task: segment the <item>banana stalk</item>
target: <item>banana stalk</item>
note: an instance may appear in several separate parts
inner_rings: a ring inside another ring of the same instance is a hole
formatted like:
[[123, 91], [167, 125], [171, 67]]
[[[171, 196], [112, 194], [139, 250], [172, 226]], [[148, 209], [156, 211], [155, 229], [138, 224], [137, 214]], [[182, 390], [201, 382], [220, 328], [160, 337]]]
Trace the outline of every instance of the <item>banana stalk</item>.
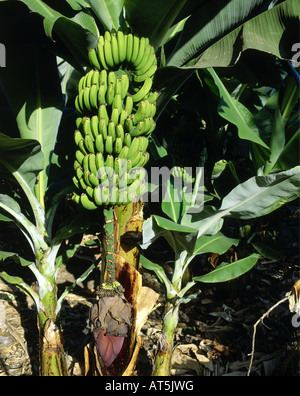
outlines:
[[179, 305], [180, 304], [176, 305], [170, 301], [168, 301], [165, 308], [165, 317], [164, 317], [162, 333], [159, 340], [157, 353], [153, 369], [152, 376], [170, 376], [172, 354], [173, 350], [174, 342], [174, 336], [178, 323], [178, 317]]

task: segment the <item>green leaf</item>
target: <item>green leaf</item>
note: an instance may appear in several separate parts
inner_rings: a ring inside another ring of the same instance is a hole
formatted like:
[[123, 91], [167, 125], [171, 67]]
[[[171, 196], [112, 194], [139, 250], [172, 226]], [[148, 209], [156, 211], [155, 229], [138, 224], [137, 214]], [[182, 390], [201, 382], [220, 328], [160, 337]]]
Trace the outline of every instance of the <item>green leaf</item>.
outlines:
[[99, 20], [102, 24], [105, 30], [109, 30], [109, 31], [113, 29], [118, 30], [120, 26], [124, 26], [123, 17], [123, 12], [124, 0], [85, 0], [90, 6]]
[[207, 253], [211, 252], [219, 254], [223, 254], [233, 245], [237, 246], [239, 242], [239, 239], [230, 238], [226, 237], [223, 233], [219, 232], [217, 234], [210, 236], [206, 236], [204, 235], [199, 237], [196, 242], [193, 254], [200, 254]]
[[259, 254], [264, 257], [268, 258], [272, 260], [283, 260], [285, 256], [284, 254], [277, 250], [272, 248], [269, 246], [263, 243], [255, 242], [257, 243], [252, 242], [252, 245]]
[[187, 0], [169, 0], [165, 1], [157, 0], [151, 0], [151, 3], [147, 0], [125, 0], [126, 19], [134, 30], [136, 32], [140, 35], [143, 35], [150, 38], [151, 44], [157, 49], [163, 40], [169, 29], [173, 24], [175, 20], [182, 8], [187, 2]]
[[209, 273], [201, 276], [194, 277], [192, 280], [205, 283], [216, 283], [225, 282], [236, 278], [244, 274], [250, 270], [256, 263], [260, 256], [257, 254], [253, 254], [245, 258], [231, 263], [226, 263], [224, 262], [219, 265], [216, 269]]
[[12, 198], [7, 195], [0, 194], [0, 211], [2, 210], [13, 218], [15, 223], [18, 227], [23, 233], [27, 239], [34, 253], [40, 252], [41, 250], [46, 251], [48, 247], [44, 239], [44, 235], [40, 233], [36, 226], [29, 221], [21, 212], [20, 208], [17, 202]]
[[223, 199], [219, 212], [225, 211], [222, 215], [244, 219], [248, 219], [263, 216], [277, 209], [286, 203], [292, 201], [300, 196], [300, 165], [288, 171], [271, 174], [267, 176], [256, 176], [239, 185], [235, 188]]
[[15, 276], [11, 276], [7, 274], [7, 273], [3, 271], [4, 272], [0, 272], [0, 278], [1, 278], [6, 282], [13, 284], [24, 291], [27, 295], [31, 297], [35, 303], [37, 308], [39, 307], [39, 297], [37, 293], [26, 283], [24, 282], [22, 278]]
[[[44, 196], [47, 186], [49, 169], [62, 113], [63, 102], [58, 75], [56, 59], [54, 55], [38, 47], [18, 46], [11, 42], [8, 42], [7, 50], [10, 54], [6, 68], [0, 68], [0, 80], [11, 109], [15, 116], [19, 129], [20, 137], [24, 139], [33, 139], [40, 143], [41, 148], [43, 155], [43, 164], [41, 173], [38, 180], [38, 186], [36, 194], [43, 207]], [[51, 76], [51, 82], [49, 82], [49, 76]]]
[[34, 188], [37, 176], [43, 167], [43, 156], [40, 144], [35, 140], [16, 138], [12, 138], [1, 133], [0, 134], [0, 161], [16, 180], [26, 195], [31, 205], [36, 221], [37, 226], [43, 233], [44, 221], [44, 212], [39, 202], [34, 194]]
[[292, 45], [298, 40], [299, 6], [298, 0], [290, 0], [284, 1], [278, 5], [263, 12], [261, 6], [267, 3], [263, 0], [251, 0], [242, 2], [238, 0], [228, 0], [230, 1], [207, 2], [200, 6], [191, 16], [184, 28], [179, 42], [167, 62], [167, 66], [204, 68], [211, 67], [226, 67], [235, 63], [240, 56], [241, 52], [250, 49], [256, 49], [260, 51], [268, 52], [285, 59], [292, 59]]
[[183, 205], [182, 186], [176, 186], [174, 176], [167, 180], [166, 189], [166, 193], [163, 199], [161, 207], [164, 213], [168, 215], [173, 222], [178, 223], [182, 215]]
[[209, 72], [213, 78], [220, 92], [221, 102], [218, 108], [218, 111], [221, 116], [230, 122], [237, 126], [238, 130], [239, 138], [247, 140], [256, 143], [262, 146], [267, 149], [269, 148], [264, 141], [260, 137], [260, 133], [256, 125], [253, 117], [250, 111], [242, 104], [232, 97], [224, 85], [221, 80], [213, 69], [209, 69]]
[[161, 283], [165, 285], [166, 290], [168, 299], [174, 298], [177, 294], [173, 287], [171, 282], [166, 275], [165, 272], [161, 266], [152, 262], [142, 255], [140, 257], [140, 262], [143, 267], [148, 270], [150, 270], [154, 272]]
[[19, 256], [17, 253], [11, 252], [0, 251], [0, 262], [1, 260], [5, 260], [8, 258], [12, 259], [15, 263], [20, 264], [22, 265], [20, 266], [28, 266], [32, 264], [32, 261], [29, 261]]

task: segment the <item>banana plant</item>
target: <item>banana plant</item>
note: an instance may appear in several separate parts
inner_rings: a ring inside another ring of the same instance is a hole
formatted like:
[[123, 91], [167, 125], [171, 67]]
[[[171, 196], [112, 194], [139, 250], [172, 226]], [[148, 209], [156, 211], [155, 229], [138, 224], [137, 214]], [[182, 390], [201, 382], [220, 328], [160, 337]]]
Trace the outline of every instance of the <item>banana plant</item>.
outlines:
[[[30, 256], [26, 257], [14, 251], [0, 251], [0, 261], [10, 259], [27, 268], [34, 274], [38, 287], [37, 292], [21, 278], [1, 271], [0, 276], [5, 281], [13, 284], [33, 299], [37, 310], [39, 337], [39, 358], [40, 376], [67, 375], [67, 369], [60, 327], [60, 312], [65, 297], [72, 288], [68, 288], [59, 297], [56, 281], [59, 268], [66, 253], [70, 256], [79, 243], [74, 248], [65, 248], [63, 242], [77, 234], [82, 233], [91, 219], [84, 221], [79, 213], [72, 213], [57, 227], [57, 215], [61, 200], [68, 191], [68, 184], [64, 184], [65, 173], [60, 169], [62, 181], [58, 178], [54, 181], [64, 186], [60, 194], [51, 180], [53, 173], [58, 168], [57, 161], [59, 148], [57, 144], [57, 136], [63, 113], [63, 100], [55, 56], [48, 51], [29, 43], [26, 37], [17, 44], [7, 39], [6, 47], [9, 54], [7, 67], [0, 70], [1, 95], [0, 176], [5, 182], [1, 184], [0, 201], [0, 214], [1, 226], [12, 225], [16, 228], [16, 239], [20, 231], [25, 237], [31, 252]], [[3, 22], [1, 29], [2, 37], [11, 35], [8, 24]], [[95, 266], [90, 266], [79, 279], [83, 281]], [[23, 14], [23, 29], [27, 28], [28, 16]], [[32, 28], [39, 32], [37, 24], [32, 24]]]
[[162, 331], [158, 345], [157, 354], [153, 370], [153, 376], [164, 376], [170, 374], [174, 335], [178, 322], [180, 305], [190, 302], [201, 290], [201, 286], [193, 287], [199, 283], [215, 283], [224, 282], [238, 277], [250, 270], [256, 263], [260, 256], [255, 253], [230, 263], [223, 262], [210, 272], [203, 275], [191, 277], [189, 275], [189, 267], [194, 259], [201, 254], [212, 253], [223, 254], [232, 246], [238, 246], [239, 239], [230, 238], [222, 233], [224, 218], [247, 219], [256, 218], [267, 214], [275, 210], [284, 204], [299, 197], [300, 175], [300, 166], [288, 170], [267, 176], [256, 176], [238, 185], [222, 199], [218, 208], [204, 203], [204, 191], [201, 211], [201, 185], [199, 181], [202, 175], [199, 170], [192, 194], [186, 194], [172, 176], [168, 183], [167, 194], [162, 203], [162, 210], [169, 218], [153, 215], [144, 222], [143, 241], [142, 249], [146, 249], [158, 238], [163, 237], [171, 247], [175, 255], [173, 272], [170, 280], [161, 266], [152, 262], [145, 257], [146, 252], [141, 257], [141, 263], [145, 269], [153, 271], [159, 280], [165, 287], [166, 304]]

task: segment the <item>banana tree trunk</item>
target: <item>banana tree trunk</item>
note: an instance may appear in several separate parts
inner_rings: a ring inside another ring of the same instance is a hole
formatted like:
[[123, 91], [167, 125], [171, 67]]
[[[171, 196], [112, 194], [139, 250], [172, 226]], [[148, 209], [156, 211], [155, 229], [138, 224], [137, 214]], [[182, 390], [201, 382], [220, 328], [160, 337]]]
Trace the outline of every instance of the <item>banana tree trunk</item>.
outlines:
[[53, 321], [52, 319], [48, 318], [45, 320], [40, 318], [39, 323], [39, 364], [40, 376], [67, 376], [67, 370], [63, 346], [63, 342], [60, 329]]
[[[131, 305], [131, 325], [127, 337], [125, 337], [123, 345], [117, 357], [109, 367], [106, 367], [101, 358], [98, 362], [100, 367], [101, 375], [110, 376], [132, 375], [140, 346], [140, 342], [138, 342], [137, 337], [136, 325], [138, 297], [142, 287], [141, 276], [138, 271], [139, 263], [139, 253], [138, 242], [142, 239], [143, 216], [143, 204], [140, 202], [132, 202], [127, 205], [116, 205], [113, 210], [113, 247], [115, 263], [115, 269], [114, 278], [124, 287], [124, 296]], [[107, 265], [106, 272], [102, 281], [107, 281], [111, 275], [109, 265]], [[107, 246], [111, 247], [112, 240], [110, 236], [106, 234], [106, 240], [103, 247]]]
[[163, 326], [162, 333], [159, 340], [157, 353], [155, 361], [154, 368], [152, 374], [154, 376], [170, 376], [172, 355], [174, 343], [174, 337], [175, 331], [177, 327], [178, 322], [178, 318], [179, 304], [177, 305], [170, 301], [168, 301], [166, 305], [164, 321]]
[[55, 278], [55, 264], [52, 262], [50, 256], [41, 260], [39, 268], [40, 274], [38, 277], [39, 283], [39, 296], [38, 319], [39, 341], [39, 368], [40, 376], [67, 376], [68, 374], [63, 345], [63, 342], [59, 319], [59, 313], [57, 313], [58, 300], [57, 299], [57, 288]]

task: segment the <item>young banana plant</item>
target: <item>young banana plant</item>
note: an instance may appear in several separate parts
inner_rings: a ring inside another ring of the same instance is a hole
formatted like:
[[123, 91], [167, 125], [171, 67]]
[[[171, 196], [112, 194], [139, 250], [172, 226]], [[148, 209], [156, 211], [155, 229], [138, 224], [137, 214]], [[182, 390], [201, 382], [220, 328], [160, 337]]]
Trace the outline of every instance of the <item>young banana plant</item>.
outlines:
[[197, 282], [210, 283], [224, 282], [240, 276], [251, 269], [259, 259], [259, 255], [255, 253], [231, 263], [224, 262], [211, 272], [200, 276], [192, 276], [189, 271], [191, 263], [196, 256], [207, 253], [223, 254], [233, 245], [238, 246], [239, 239], [228, 238], [221, 231], [225, 217], [248, 219], [265, 215], [276, 209], [284, 202], [289, 202], [299, 195], [299, 187], [300, 167], [296, 167], [290, 170], [271, 175], [267, 177], [261, 176], [254, 177], [238, 185], [221, 201], [219, 209], [215, 207], [204, 204], [203, 185], [201, 188], [201, 168], [198, 169], [192, 195], [185, 195], [178, 182], [171, 178], [166, 189], [168, 196], [162, 203], [162, 210], [170, 219], [154, 215], [144, 222], [142, 249], [147, 249], [153, 241], [160, 237], [164, 237], [173, 250], [175, 255], [173, 273], [171, 281], [161, 266], [150, 261], [145, 256], [141, 256], [140, 261], [144, 268], [155, 272], [156, 276], [165, 287], [166, 305], [162, 331], [158, 345], [157, 354], [153, 370], [153, 376], [165, 376], [170, 374], [174, 336], [178, 322], [180, 305], [185, 304], [192, 300], [200, 291], [199, 286], [195, 292], [190, 292]]

